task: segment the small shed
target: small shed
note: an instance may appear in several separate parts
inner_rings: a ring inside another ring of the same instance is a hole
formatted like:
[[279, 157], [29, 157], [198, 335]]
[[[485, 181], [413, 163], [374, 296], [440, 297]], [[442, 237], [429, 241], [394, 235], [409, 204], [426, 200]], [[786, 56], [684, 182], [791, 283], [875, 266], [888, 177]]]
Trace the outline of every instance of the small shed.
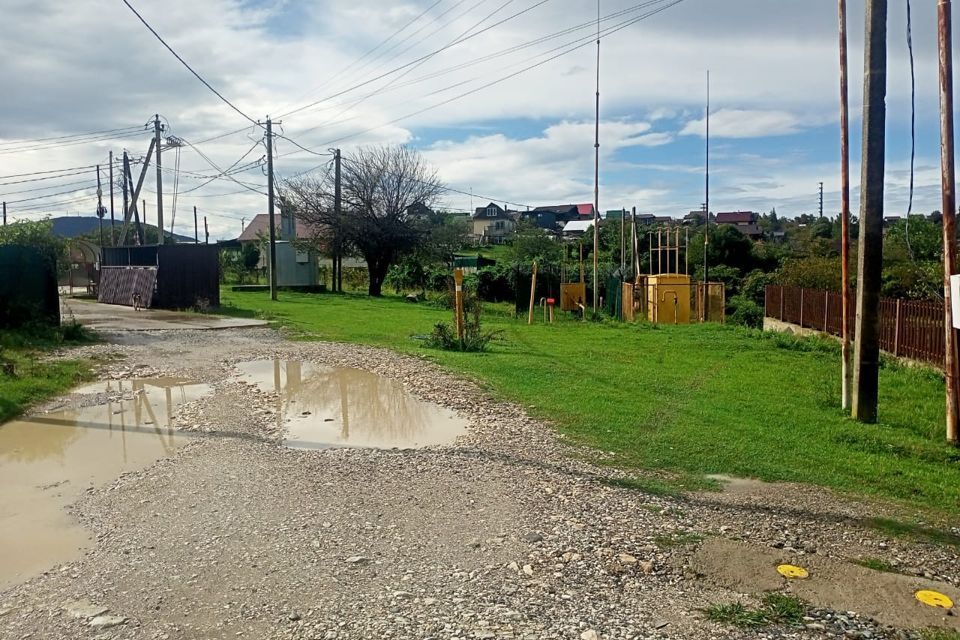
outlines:
[[142, 306], [168, 309], [179, 309], [193, 307], [199, 304], [218, 306], [220, 302], [218, 249], [216, 245], [196, 244], [180, 244], [134, 247], [103, 247], [100, 285], [98, 292], [98, 301], [107, 303], [133, 306], [133, 294], [138, 293]]

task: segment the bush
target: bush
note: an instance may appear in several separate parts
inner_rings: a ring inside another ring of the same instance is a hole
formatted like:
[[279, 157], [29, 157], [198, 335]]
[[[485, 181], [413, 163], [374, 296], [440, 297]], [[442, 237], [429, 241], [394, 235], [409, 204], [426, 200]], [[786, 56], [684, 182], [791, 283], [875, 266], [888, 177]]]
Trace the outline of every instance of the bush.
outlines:
[[734, 324], [755, 328], [762, 328], [763, 324], [764, 312], [763, 308], [751, 299], [739, 294], [729, 300], [729, 306], [732, 311], [729, 315], [729, 321]]
[[498, 337], [502, 333], [498, 331], [484, 331], [481, 326], [482, 303], [476, 293], [474, 288], [465, 286], [463, 291], [465, 316], [464, 321], [464, 339], [460, 340], [453, 325], [441, 322], [436, 324], [427, 340], [427, 346], [447, 350], [469, 352], [478, 352], [485, 351], [491, 341]]

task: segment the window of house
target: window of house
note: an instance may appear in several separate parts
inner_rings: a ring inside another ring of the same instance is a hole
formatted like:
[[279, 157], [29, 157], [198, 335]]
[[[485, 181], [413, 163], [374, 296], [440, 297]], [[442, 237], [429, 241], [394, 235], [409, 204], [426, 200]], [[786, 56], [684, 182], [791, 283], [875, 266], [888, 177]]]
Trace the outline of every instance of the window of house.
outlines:
[[500, 230], [504, 229], [505, 226], [503, 221], [497, 221], [495, 224], [495, 229]]
[[494, 207], [488, 207], [486, 211], [486, 215], [489, 217], [493, 217], [497, 216], [498, 212], [498, 210]]

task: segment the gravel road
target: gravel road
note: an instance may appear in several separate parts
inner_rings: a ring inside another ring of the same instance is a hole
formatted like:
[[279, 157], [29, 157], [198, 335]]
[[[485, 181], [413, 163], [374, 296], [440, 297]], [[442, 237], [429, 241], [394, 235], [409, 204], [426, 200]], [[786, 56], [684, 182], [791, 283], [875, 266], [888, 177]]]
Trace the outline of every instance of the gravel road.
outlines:
[[[106, 342], [70, 352], [100, 359], [100, 379], [174, 375], [213, 385], [215, 394], [179, 408], [177, 425], [198, 435], [171, 457], [86, 492], [70, 510], [96, 540], [81, 558], [0, 593], [0, 638], [194, 639], [201, 638], [477, 638], [557, 638], [580, 640], [627, 638], [915, 638], [919, 627], [936, 625], [959, 630], [958, 618], [905, 599], [902, 606], [871, 607], [870, 592], [935, 587], [960, 601], [960, 557], [955, 548], [889, 538], [863, 524], [886, 510], [809, 487], [734, 481], [726, 491], [674, 497], [653, 496], [616, 484], [619, 472], [594, 463], [603, 455], [573, 446], [518, 406], [495, 401], [477, 385], [445, 373], [429, 361], [377, 349], [339, 344], [290, 342], [269, 328], [219, 331], [166, 331], [106, 334]], [[468, 433], [449, 446], [410, 450], [340, 449], [302, 450], [284, 448], [275, 415], [276, 397], [238, 382], [236, 363], [279, 357], [323, 365], [359, 367], [396, 380], [418, 397], [453, 409], [469, 422]], [[764, 589], [800, 593], [812, 606], [801, 624], [743, 629], [708, 620], [702, 610], [714, 603], [757, 604]], [[823, 569], [800, 589], [775, 573], [775, 563], [786, 560]], [[884, 559], [904, 575], [868, 571], [848, 561], [866, 557]], [[99, 395], [73, 395], [50, 402], [45, 409], [105, 402]], [[858, 594], [857, 579], [869, 574]]]

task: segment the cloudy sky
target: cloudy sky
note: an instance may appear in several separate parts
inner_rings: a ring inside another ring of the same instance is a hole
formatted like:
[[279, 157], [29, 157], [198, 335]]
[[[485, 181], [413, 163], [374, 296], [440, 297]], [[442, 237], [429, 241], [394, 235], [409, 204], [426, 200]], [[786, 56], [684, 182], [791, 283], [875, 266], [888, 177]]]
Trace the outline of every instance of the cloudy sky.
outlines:
[[[248, 117], [282, 119], [275, 167], [282, 178], [327, 165], [328, 157], [305, 152], [291, 141], [320, 154], [337, 145], [346, 153], [362, 144], [405, 143], [421, 150], [448, 186], [476, 196], [449, 193], [443, 205], [465, 210], [493, 199], [531, 206], [592, 201], [596, 3], [579, 0], [129, 0], [162, 37], [216, 89]], [[704, 202], [704, 119], [707, 69], [711, 75], [711, 210], [771, 210], [790, 216], [816, 211], [818, 182], [825, 182], [825, 211], [835, 213], [839, 205], [837, 2], [833, 0], [601, 0], [603, 38], [601, 56], [601, 209], [637, 206], [638, 211], [680, 216]], [[265, 177], [255, 161], [264, 155], [262, 132], [209, 91], [162, 46], [121, 0], [2, 0], [0, 83], [4, 90], [0, 137], [0, 193], [12, 219], [95, 212], [95, 163], [106, 163], [108, 151], [143, 156], [151, 133], [138, 130], [158, 112], [171, 133], [195, 145], [181, 150], [176, 229], [187, 233], [193, 206], [209, 218], [212, 238], [236, 237], [243, 219], [266, 211]], [[916, 212], [939, 208], [939, 152], [935, 2], [915, 1], [913, 23], [917, 78]], [[910, 143], [910, 89], [904, 2], [890, 2], [887, 215], [902, 214], [906, 210]], [[858, 183], [863, 25], [863, 1], [849, 0], [853, 177]], [[167, 225], [171, 219], [177, 151], [164, 151], [164, 197]], [[155, 219], [155, 180], [152, 166], [144, 189], [149, 219]], [[251, 164], [248, 171], [208, 182], [220, 169]], [[33, 173], [71, 168], [47, 180]], [[118, 129], [122, 132], [83, 137], [78, 134]]]

